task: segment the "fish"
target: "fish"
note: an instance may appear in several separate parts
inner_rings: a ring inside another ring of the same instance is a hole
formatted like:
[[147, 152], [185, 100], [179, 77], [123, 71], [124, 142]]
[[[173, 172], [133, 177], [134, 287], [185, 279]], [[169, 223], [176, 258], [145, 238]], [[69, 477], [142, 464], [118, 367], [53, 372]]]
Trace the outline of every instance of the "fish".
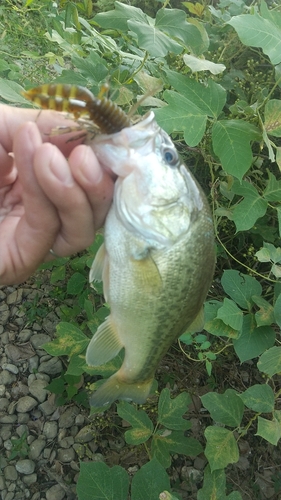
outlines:
[[98, 408], [118, 400], [125, 400], [143, 404], [149, 396], [157, 367], [173, 342], [186, 331], [202, 329], [204, 322], [202, 307], [213, 278], [215, 263], [215, 252], [213, 223], [207, 199], [202, 189], [180, 157], [174, 144], [168, 134], [157, 124], [154, 113], [150, 111], [140, 121], [113, 134], [99, 134], [90, 143], [103, 168], [113, 173], [116, 177], [113, 202], [105, 221], [104, 234], [104, 243], [98, 251], [91, 268], [89, 278], [91, 283], [102, 281], [104, 297], [110, 308], [110, 314], [100, 326], [92, 338], [86, 351], [86, 363], [90, 366], [98, 366], [109, 362], [124, 348], [124, 359], [121, 368], [102, 384], [90, 397], [90, 406]]

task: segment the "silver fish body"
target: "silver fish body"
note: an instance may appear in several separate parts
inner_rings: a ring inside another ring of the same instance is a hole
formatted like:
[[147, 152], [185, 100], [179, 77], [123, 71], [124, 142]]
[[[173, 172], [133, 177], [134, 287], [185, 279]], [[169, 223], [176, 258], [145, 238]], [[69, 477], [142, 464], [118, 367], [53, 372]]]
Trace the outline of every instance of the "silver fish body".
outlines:
[[124, 346], [125, 350], [124, 361], [119, 371], [110, 377], [90, 398], [91, 406], [99, 407], [120, 398], [143, 403], [148, 396], [157, 366], [173, 342], [200, 316], [205, 298], [212, 280], [215, 261], [213, 227], [207, 200], [202, 190], [190, 172], [183, 164], [170, 137], [157, 124], [151, 111], [142, 121], [115, 134], [98, 136], [93, 140], [92, 146], [103, 167], [111, 170], [117, 175], [113, 203], [105, 222], [105, 243], [98, 252], [90, 273], [90, 281], [103, 280], [105, 298], [110, 306], [110, 314], [91, 340], [86, 353], [86, 362], [90, 365], [101, 365], [113, 358]]

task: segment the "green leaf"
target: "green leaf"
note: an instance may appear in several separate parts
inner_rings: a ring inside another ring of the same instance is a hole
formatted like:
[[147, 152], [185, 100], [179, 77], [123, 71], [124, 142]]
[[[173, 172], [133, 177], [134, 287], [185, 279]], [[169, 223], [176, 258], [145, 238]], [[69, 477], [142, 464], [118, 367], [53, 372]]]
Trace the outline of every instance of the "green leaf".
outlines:
[[87, 346], [89, 342], [89, 338], [78, 328], [73, 325], [72, 323], [61, 322], [57, 325], [56, 330], [57, 338], [52, 341], [47, 343], [42, 346], [46, 351], [53, 356], [57, 356], [66, 355], [71, 356], [76, 355], [86, 350]]
[[204, 479], [203, 486], [198, 492], [197, 496], [197, 500], [205, 500], [209, 499], [218, 500], [225, 500], [226, 476], [224, 470], [215, 470], [211, 472], [210, 466], [207, 466], [204, 472]]
[[274, 409], [274, 393], [270, 386], [266, 384], [257, 384], [252, 386], [241, 394], [238, 395], [242, 400], [245, 405], [246, 406], [254, 411], [262, 413], [271, 413]]
[[199, 58], [188, 54], [184, 54], [183, 59], [186, 65], [190, 68], [192, 72], [205, 71], [209, 71], [214, 75], [222, 73], [226, 68], [226, 66], [222, 64], [214, 63], [205, 59]]
[[173, 91], [165, 91], [163, 97], [169, 104], [160, 109], [154, 109], [155, 116], [158, 124], [169, 134], [176, 131], [182, 131], [186, 142], [190, 147], [194, 147], [199, 143], [203, 136], [205, 131], [207, 116], [202, 114], [201, 110], [194, 104], [192, 102], [181, 95]]
[[261, 295], [262, 291], [262, 287], [260, 283], [254, 278], [250, 276], [246, 275], [235, 270], [225, 270], [222, 276], [221, 283], [225, 292], [239, 305], [242, 309], [251, 310], [253, 304], [252, 297], [253, 295], [257, 296]]
[[230, 389], [227, 389], [224, 394], [208, 393], [201, 397], [202, 402], [205, 408], [209, 411], [211, 416], [214, 421], [233, 427], [238, 427], [241, 423], [242, 418], [243, 416], [244, 406], [240, 399], [234, 390]]
[[128, 498], [129, 488], [129, 477], [125, 469], [120, 466], [108, 467], [104, 462], [80, 462], [80, 472], [77, 484], [77, 490], [78, 500], [123, 500]]
[[262, 372], [265, 373], [270, 377], [275, 376], [273, 375], [281, 373], [281, 347], [273, 346], [275, 347], [272, 347], [262, 354], [257, 364], [258, 369]]
[[18, 104], [22, 104], [30, 106], [30, 102], [25, 99], [20, 93], [24, 90], [22, 86], [21, 86], [17, 83], [6, 79], [0, 78], [0, 96], [5, 100], [12, 103]]
[[280, 328], [281, 328], [281, 294], [280, 294], [277, 299], [274, 306], [274, 313], [275, 321]]
[[70, 277], [70, 278], [67, 283], [67, 293], [71, 294], [72, 295], [78, 295], [82, 292], [84, 287], [87, 282], [87, 280], [85, 276], [80, 273], [76, 272]]
[[252, 296], [252, 299], [255, 304], [259, 307], [259, 311], [255, 312], [255, 317], [257, 326], [271, 325], [275, 321], [274, 312], [273, 306], [267, 301], [260, 296]]
[[151, 450], [152, 456], [156, 458], [161, 463], [163, 467], [167, 468], [170, 466], [171, 462], [170, 452], [183, 454], [189, 456], [196, 456], [202, 452], [202, 446], [197, 440], [193, 438], [189, 438], [184, 436], [183, 432], [179, 431], [172, 431], [167, 429], [156, 431], [153, 435], [151, 446]]
[[256, 435], [258, 435], [265, 439], [270, 443], [276, 446], [281, 436], [281, 410], [275, 410], [273, 413], [273, 417], [271, 421], [259, 416], [258, 419], [258, 426]]
[[239, 452], [237, 444], [232, 432], [224, 428], [218, 427], [207, 427], [204, 433], [207, 441], [207, 444], [205, 450], [205, 455], [209, 462], [210, 466], [212, 472], [216, 470], [225, 468], [228, 464], [237, 462], [239, 458]]
[[209, 301], [204, 304], [204, 312], [205, 320], [204, 329], [213, 335], [220, 336], [226, 336], [230, 338], [239, 338], [239, 331], [234, 329], [227, 325], [220, 319], [217, 318], [217, 314], [218, 310], [222, 307], [222, 303], [218, 301]]
[[139, 469], [133, 477], [131, 489], [131, 498], [134, 500], [155, 500], [159, 498], [159, 496], [163, 490], [170, 490], [170, 482], [169, 477], [164, 468], [158, 461], [155, 457], [154, 458]]
[[106, 29], [111, 28], [115, 29], [119, 31], [123, 31], [127, 32], [128, 28], [127, 21], [132, 19], [141, 23], [148, 24], [148, 19], [150, 19], [141, 9], [115, 1], [115, 10], [103, 12], [97, 14], [94, 19], [101, 27]]
[[212, 141], [215, 154], [218, 156], [222, 164], [223, 169], [229, 174], [237, 178], [241, 181], [243, 177], [251, 166], [253, 159], [251, 147], [251, 141], [260, 139], [260, 134], [258, 129], [253, 125], [247, 122], [240, 120], [222, 120], [215, 123], [212, 132]]
[[[265, 119], [264, 126], [267, 133], [275, 137], [281, 137], [281, 101], [276, 99], [272, 99], [267, 102], [265, 106]], [[280, 31], [280, 37], [281, 35], [281, 29]]]
[[54, 379], [49, 383], [51, 384], [47, 384], [45, 388], [55, 394], [58, 395], [63, 393], [65, 389], [65, 381], [63, 377], [61, 376], [59, 377]]
[[243, 321], [243, 325], [241, 334], [239, 338], [233, 341], [233, 345], [236, 353], [242, 363], [243, 362], [252, 359], [260, 355], [267, 349], [273, 346], [275, 342], [276, 335], [274, 330], [269, 326], [264, 326], [256, 327], [255, 319], [254, 315], [250, 314], [244, 316]]
[[234, 208], [233, 213], [233, 220], [236, 226], [236, 231], [245, 231], [252, 228], [255, 224], [258, 218], [262, 217], [265, 215], [267, 208], [267, 203], [264, 199], [260, 197], [259, 193], [253, 185], [246, 181], [241, 181], [241, 185], [238, 181], [234, 182], [231, 189], [232, 193], [233, 192], [244, 197], [244, 199]]
[[190, 397], [186, 392], [182, 393], [172, 400], [170, 397], [170, 391], [166, 388], [161, 391], [161, 392], [158, 404], [158, 422], [160, 423], [169, 429], [178, 430], [186, 430], [190, 428], [190, 422], [182, 418], [182, 415], [186, 413], [188, 409], [188, 405], [192, 402]]
[[133, 405], [129, 403], [124, 401], [117, 405], [117, 412], [119, 416], [123, 419], [127, 421], [131, 424], [133, 428], [125, 432], [125, 439], [128, 444], [138, 445], [147, 441], [152, 434], [153, 430], [153, 424], [147, 414], [144, 410], [137, 410]]
[[217, 314], [217, 318], [221, 319], [225, 324], [238, 331], [242, 328], [243, 320], [243, 313], [240, 308], [239, 308], [235, 302], [227, 298], [224, 298], [223, 305], [218, 309]]
[[128, 23], [129, 28], [137, 35], [138, 42], [138, 46], [143, 49], [147, 51], [152, 57], [164, 57], [170, 52], [177, 54], [179, 54], [183, 51], [183, 47], [178, 43], [161, 31], [155, 26], [147, 24], [132, 20], [129, 20]]
[[229, 23], [237, 32], [242, 43], [248, 46], [257, 47], [261, 47], [264, 53], [269, 56], [269, 57], [273, 65], [277, 64], [281, 62], [281, 31], [274, 23], [267, 19], [263, 18], [255, 12], [254, 16], [249, 14], [232, 17]]

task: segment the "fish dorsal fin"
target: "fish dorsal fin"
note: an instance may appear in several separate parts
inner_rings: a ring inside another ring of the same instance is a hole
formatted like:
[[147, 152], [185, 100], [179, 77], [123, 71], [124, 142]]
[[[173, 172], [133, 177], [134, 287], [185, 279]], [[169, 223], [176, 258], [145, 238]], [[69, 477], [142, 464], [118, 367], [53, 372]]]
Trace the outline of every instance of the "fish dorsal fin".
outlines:
[[94, 281], [102, 281], [103, 270], [104, 268], [106, 257], [106, 251], [104, 243], [103, 243], [98, 250], [95, 257], [90, 270], [89, 279], [90, 284]]
[[199, 332], [203, 330], [205, 321], [204, 318], [204, 311], [203, 306], [202, 306], [199, 312], [193, 321], [188, 327], [186, 330], [189, 333], [195, 333]]
[[98, 366], [104, 364], [114, 358], [119, 352], [123, 346], [121, 342], [115, 329], [110, 315], [99, 327], [96, 333], [91, 340], [88, 346], [86, 353], [86, 361], [88, 365], [93, 366]]

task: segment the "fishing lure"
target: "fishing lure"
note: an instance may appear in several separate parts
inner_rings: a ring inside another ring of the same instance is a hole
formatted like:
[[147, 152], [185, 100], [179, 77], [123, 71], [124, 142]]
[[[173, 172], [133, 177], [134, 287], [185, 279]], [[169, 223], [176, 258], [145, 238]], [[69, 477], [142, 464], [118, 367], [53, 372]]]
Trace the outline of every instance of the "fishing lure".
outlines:
[[98, 126], [101, 133], [109, 134], [118, 132], [124, 128], [131, 125], [130, 119], [122, 109], [104, 95], [105, 91], [105, 86], [102, 88], [97, 97], [86, 88], [79, 86], [67, 84], [46, 84], [36, 87], [22, 93], [26, 99], [30, 100], [44, 109], [49, 109], [72, 113], [74, 117], [78, 122], [80, 118], [85, 118], [93, 122]]

